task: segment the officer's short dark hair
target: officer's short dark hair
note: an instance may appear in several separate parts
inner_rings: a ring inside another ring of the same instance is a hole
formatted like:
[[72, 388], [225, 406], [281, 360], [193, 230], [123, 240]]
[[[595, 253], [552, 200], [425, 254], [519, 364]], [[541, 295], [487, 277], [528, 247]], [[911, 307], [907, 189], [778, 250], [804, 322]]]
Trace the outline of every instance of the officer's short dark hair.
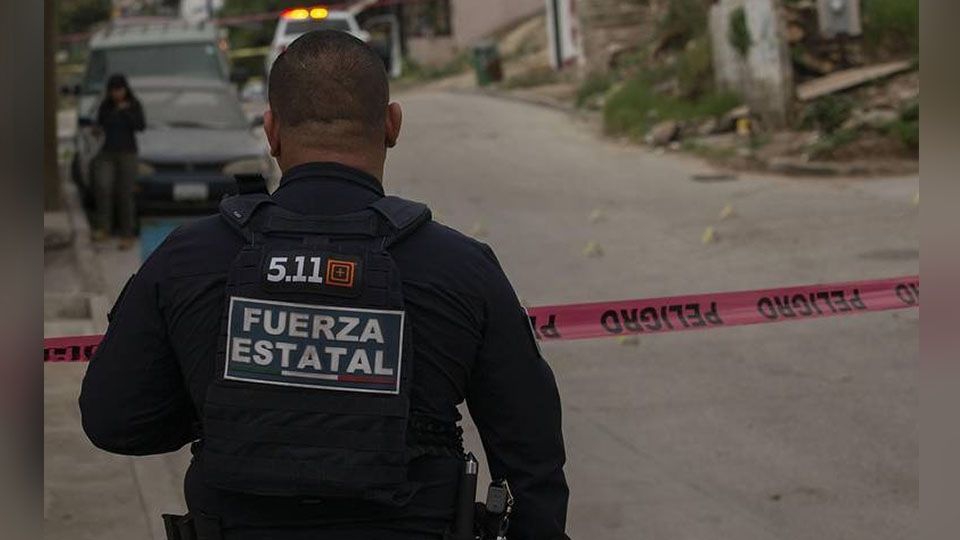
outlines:
[[279, 56], [273, 65], [269, 77], [269, 105], [282, 127], [305, 128], [307, 134], [328, 133], [339, 136], [376, 134], [383, 129], [389, 96], [389, 85], [383, 61], [374, 50], [356, 37], [341, 31], [324, 30], [308, 32], [296, 39]]

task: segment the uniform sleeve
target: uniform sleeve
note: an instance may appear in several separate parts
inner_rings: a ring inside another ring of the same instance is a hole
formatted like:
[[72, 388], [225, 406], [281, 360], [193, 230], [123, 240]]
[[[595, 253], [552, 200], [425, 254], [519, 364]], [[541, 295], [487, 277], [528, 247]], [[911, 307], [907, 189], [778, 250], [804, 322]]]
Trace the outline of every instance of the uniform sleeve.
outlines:
[[553, 373], [540, 354], [527, 319], [511, 286], [489, 248], [487, 254], [497, 269], [487, 285], [486, 320], [482, 345], [472, 375], [467, 401], [470, 412], [478, 428], [487, 457], [492, 477], [507, 479], [515, 499], [515, 505], [509, 533], [510, 538], [518, 540], [566, 539], [565, 526], [568, 498], [568, 489], [563, 470], [565, 456], [562, 433], [560, 399]]
[[194, 412], [178, 364], [168, 340], [165, 325], [158, 303], [158, 289], [164, 266], [161, 246], [128, 282], [112, 310], [107, 333], [88, 366], [83, 382], [79, 401], [84, 431], [95, 446], [110, 452], [129, 455], [159, 454], [176, 450], [193, 439]]
[[141, 103], [138, 101], [132, 101], [130, 106], [126, 113], [131, 129], [136, 132], [143, 131], [145, 128], [145, 119], [143, 109]]

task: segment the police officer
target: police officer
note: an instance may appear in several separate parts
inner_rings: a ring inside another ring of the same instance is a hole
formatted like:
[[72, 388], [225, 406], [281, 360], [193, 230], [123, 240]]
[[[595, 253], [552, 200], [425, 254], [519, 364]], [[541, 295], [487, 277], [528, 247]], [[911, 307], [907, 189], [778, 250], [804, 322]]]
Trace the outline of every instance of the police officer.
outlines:
[[97, 447], [129, 456], [172, 452], [191, 442], [193, 458], [185, 479], [186, 502], [199, 537], [237, 539], [441, 539], [452, 523], [463, 454], [458, 404], [466, 401], [481, 437], [492, 476], [509, 480], [515, 503], [510, 539], [563, 539], [568, 494], [558, 392], [552, 372], [540, 355], [517, 297], [490, 248], [432, 220], [424, 205], [385, 195], [382, 182], [386, 151], [397, 143], [402, 120], [400, 105], [389, 102], [388, 81], [381, 61], [371, 48], [346, 33], [323, 31], [300, 36], [275, 62], [269, 80], [270, 109], [263, 118], [266, 137], [284, 175], [273, 195], [241, 186], [239, 195], [225, 199], [218, 214], [176, 229], [128, 282], [110, 315], [110, 326], [84, 377], [80, 401], [84, 431]]

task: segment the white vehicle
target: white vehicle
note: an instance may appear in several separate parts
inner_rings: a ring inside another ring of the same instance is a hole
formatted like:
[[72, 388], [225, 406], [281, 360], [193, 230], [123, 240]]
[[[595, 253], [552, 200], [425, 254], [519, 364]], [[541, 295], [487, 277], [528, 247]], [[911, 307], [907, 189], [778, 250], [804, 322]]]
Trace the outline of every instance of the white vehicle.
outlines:
[[337, 30], [346, 32], [365, 42], [369, 42], [371, 34], [361, 29], [353, 13], [349, 11], [329, 9], [321, 6], [288, 9], [282, 12], [276, 28], [269, 52], [266, 57], [265, 73], [269, 74], [272, 65], [278, 56], [285, 50], [288, 45], [301, 35], [314, 30]]

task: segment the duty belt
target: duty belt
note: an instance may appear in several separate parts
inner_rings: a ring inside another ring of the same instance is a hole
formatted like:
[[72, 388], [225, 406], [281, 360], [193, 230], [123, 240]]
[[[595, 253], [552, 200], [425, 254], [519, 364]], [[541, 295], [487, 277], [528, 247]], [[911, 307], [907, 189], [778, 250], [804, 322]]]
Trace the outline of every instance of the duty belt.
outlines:
[[161, 514], [168, 540], [223, 540], [219, 519], [201, 514], [195, 515], [191, 514], [183, 515]]

